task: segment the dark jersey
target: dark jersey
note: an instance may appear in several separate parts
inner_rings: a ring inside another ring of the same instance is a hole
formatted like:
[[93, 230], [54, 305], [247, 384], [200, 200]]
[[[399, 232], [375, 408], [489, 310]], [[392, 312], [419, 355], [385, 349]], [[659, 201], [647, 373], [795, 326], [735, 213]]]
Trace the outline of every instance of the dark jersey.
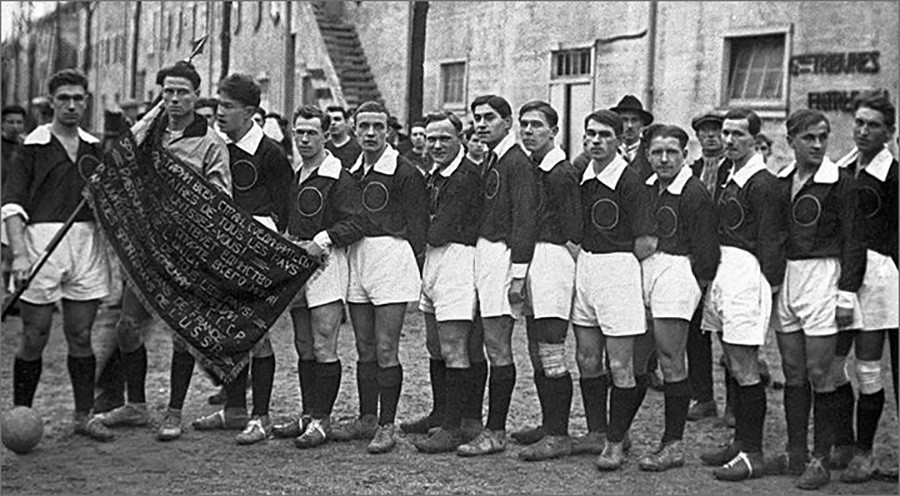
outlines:
[[291, 185], [291, 205], [287, 230], [289, 234], [302, 240], [310, 240], [321, 231], [325, 230], [335, 247], [347, 247], [362, 238], [362, 231], [359, 217], [362, 210], [361, 193], [359, 185], [342, 166], [338, 158], [328, 155], [319, 167], [300, 183], [300, 171]]
[[426, 180], [429, 197], [429, 208], [430, 220], [427, 237], [428, 246], [439, 247], [451, 243], [474, 246], [477, 241], [483, 199], [482, 192], [482, 180], [478, 166], [463, 156], [462, 151], [459, 157], [444, 170], [430, 173]]
[[364, 171], [362, 155], [349, 173], [361, 183], [363, 211], [361, 218], [363, 235], [367, 237], [392, 236], [407, 239], [416, 255], [422, 254], [425, 246], [428, 221], [428, 199], [423, 176], [407, 161], [398, 155], [396, 150], [388, 146], [377, 163], [373, 164], [368, 172]]
[[590, 253], [633, 252], [635, 239], [642, 236], [652, 236], [657, 230], [649, 191], [640, 179], [636, 171], [629, 167], [623, 157], [617, 156], [599, 175], [594, 172], [593, 163], [589, 164], [583, 175], [581, 185], [581, 200], [583, 215], [582, 249]]
[[569, 242], [580, 243], [582, 234], [582, 217], [579, 182], [580, 176], [573, 165], [567, 160], [563, 151], [555, 147], [543, 159], [540, 164], [536, 164], [539, 188], [538, 212], [540, 213], [537, 241], [561, 245]]
[[826, 160], [820, 166], [816, 173], [805, 182], [796, 193], [792, 194], [792, 185], [797, 172], [793, 165], [784, 169], [778, 176], [779, 188], [778, 194], [782, 212], [788, 219], [788, 235], [785, 245], [785, 256], [787, 260], [797, 260], [823, 258], [837, 258], [842, 265], [838, 286], [840, 291], [856, 292], [861, 285], [866, 265], [866, 255], [863, 240], [863, 227], [859, 213], [859, 200], [855, 181], [847, 171], [839, 169], [834, 163]]
[[856, 175], [859, 198], [860, 218], [863, 228], [863, 240], [866, 248], [892, 258], [897, 265], [898, 261], [898, 194], [898, 162], [885, 147], [863, 171], [857, 171], [857, 160], [847, 164], [848, 169]]
[[340, 147], [336, 147], [330, 140], [326, 143], [325, 148], [341, 161], [342, 165], [345, 169], [350, 169], [356, 162], [362, 152], [362, 149], [357, 140], [351, 136], [349, 141]]
[[248, 153], [242, 139], [241, 144], [228, 143], [234, 200], [249, 215], [273, 218], [279, 231], [283, 232], [287, 224], [290, 207], [289, 185], [292, 183], [293, 171], [279, 144], [270, 138], [262, 135], [262, 130], [255, 126], [248, 134], [258, 132], [258, 144], [254, 153]]
[[513, 264], [528, 264], [532, 260], [536, 240], [538, 219], [537, 210], [538, 197], [537, 176], [529, 158], [514, 140], [510, 134], [490, 153], [500, 152], [496, 159], [490, 160], [491, 154], [486, 155], [484, 171], [484, 206], [479, 236], [493, 242], [505, 242], [511, 251], [511, 260]]
[[[2, 194], [2, 205], [15, 204], [23, 208], [28, 217], [28, 224], [47, 222], [65, 222], [80, 203], [86, 182], [102, 158], [102, 152], [99, 140], [82, 130], [78, 129], [79, 139], [76, 161], [71, 160], [63, 145], [51, 132], [51, 123], [37, 128], [27, 136], [24, 143], [12, 158], [10, 166], [3, 171], [10, 173], [4, 182]], [[79, 222], [95, 220], [90, 208], [82, 208], [74, 220]]]
[[760, 156], [754, 155], [748, 163], [737, 173], [730, 177], [733, 164], [730, 160], [724, 161], [719, 170], [720, 177], [724, 176], [716, 192], [715, 203], [719, 220], [718, 229], [720, 246], [728, 246], [742, 249], [755, 255], [760, 264], [761, 270], [772, 287], [783, 283], [785, 265], [783, 253], [784, 244], [787, 234], [786, 221], [778, 205], [778, 186], [776, 178], [767, 169]]
[[717, 233], [718, 222], [711, 198], [700, 180], [692, 176], [690, 168], [684, 167], [681, 172], [666, 189], [660, 192], [655, 174], [647, 181], [654, 204], [653, 208], [656, 218], [657, 251], [677, 255], [690, 257], [692, 270], [697, 280], [711, 281], [715, 276], [720, 258], [720, 250]]

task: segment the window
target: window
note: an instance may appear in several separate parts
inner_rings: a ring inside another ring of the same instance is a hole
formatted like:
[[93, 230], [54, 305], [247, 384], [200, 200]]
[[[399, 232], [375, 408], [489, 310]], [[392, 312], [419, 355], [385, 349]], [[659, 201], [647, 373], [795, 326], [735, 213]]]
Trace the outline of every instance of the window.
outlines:
[[197, 30], [196, 32], [197, 24], [197, 5], [195, 4], [190, 8], [192, 9], [191, 16], [191, 40], [195, 40], [197, 37]]
[[182, 42], [183, 32], [184, 21], [183, 14], [183, 9], [179, 9], [178, 19], [177, 42], [175, 46], [180, 47]]
[[441, 64], [441, 101], [443, 106], [465, 105], [465, 99], [464, 91], [465, 85], [465, 62], [454, 62]]
[[745, 36], [725, 37], [724, 86], [722, 93], [724, 106], [744, 106], [757, 109], [774, 109], [786, 111], [787, 103], [787, 77], [788, 45], [787, 40], [790, 30], [786, 29], [780, 32], [752, 34]]
[[551, 64], [551, 79], [582, 76], [589, 76], [592, 72], [592, 60], [590, 48], [579, 48], [577, 49], [563, 50], [557, 51], [552, 53]]
[[166, 17], [166, 23], [165, 46], [165, 50], [167, 51], [171, 49], [171, 45], [173, 34], [173, 15], [169, 13]]

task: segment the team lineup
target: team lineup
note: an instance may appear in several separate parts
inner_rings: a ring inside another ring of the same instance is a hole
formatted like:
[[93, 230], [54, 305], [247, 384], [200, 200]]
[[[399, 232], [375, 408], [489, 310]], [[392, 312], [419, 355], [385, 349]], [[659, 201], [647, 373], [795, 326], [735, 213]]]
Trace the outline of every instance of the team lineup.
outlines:
[[[744, 107], [708, 112], [691, 121], [703, 155], [689, 164], [687, 130], [660, 122], [633, 96], [583, 117], [583, 154], [570, 158], [555, 142], [561, 118], [549, 102], [530, 101], [515, 112], [504, 97], [484, 94], [470, 102], [471, 128], [452, 112], [434, 112], [410, 126], [412, 149], [401, 151], [389, 142], [392, 117], [382, 104], [367, 101], [354, 110], [300, 106], [290, 120], [291, 160], [254, 118], [262, 91], [250, 75], [232, 74], [220, 81], [213, 112], [200, 112], [200, 76], [190, 63], [180, 62], [156, 74], [164, 99], [131, 128], [138, 140], [155, 119], [165, 123], [159, 145], [267, 227], [325, 261], [290, 303], [301, 401], [289, 423], [272, 423], [270, 409], [276, 366], [271, 340], [265, 336], [252, 350], [249, 365], [222, 388], [223, 409], [189, 422], [194, 430], [234, 430], [241, 446], [285, 437], [304, 450], [334, 441], [365, 440], [369, 454], [390, 453], [400, 433], [411, 434], [418, 452], [480, 457], [505, 451], [514, 438], [522, 461], [548, 460], [575, 454], [592, 454], [599, 471], [617, 471], [632, 457], [642, 471], [660, 472], [684, 466], [688, 448], [682, 440], [687, 419], [717, 415], [712, 393], [712, 334], [723, 350], [734, 437], [727, 445], [698, 455], [718, 480], [739, 481], [775, 474], [795, 476], [798, 489], [822, 489], [839, 469], [842, 483], [868, 482], [877, 469], [872, 443], [886, 402], [880, 362], [889, 337], [895, 398], [897, 402], [898, 252], [898, 163], [886, 146], [894, 136], [895, 108], [884, 94], [863, 94], [854, 104], [854, 151], [835, 162], [826, 157], [831, 126], [824, 113], [801, 108], [788, 115], [785, 130], [795, 161], [775, 174], [766, 166], [760, 116]], [[23, 333], [13, 367], [14, 405], [32, 406], [55, 306], [60, 300], [75, 404], [74, 431], [100, 441], [114, 440], [114, 428], [150, 423], [145, 393], [148, 361], [144, 339], [154, 319], [127, 281], [117, 324], [118, 381], [127, 401], [113, 409], [99, 408], [94, 399], [97, 362], [91, 347], [91, 331], [101, 298], [108, 294], [110, 265], [101, 231], [85, 209], [21, 297]], [[2, 217], [9, 236], [14, 280], [22, 284], [38, 256], [79, 202], [88, 177], [85, 155], [102, 156], [98, 140], [80, 128], [89, 82], [79, 71], [63, 70], [49, 81], [54, 120], [32, 131], [14, 155], [2, 191]], [[411, 301], [424, 313], [426, 338], [421, 355], [428, 363], [433, 405], [420, 418], [397, 420], [404, 375], [399, 353], [404, 316]], [[766, 396], [759, 350], [773, 328], [782, 362], [787, 437], [783, 452], [763, 454]], [[541, 426], [507, 434], [507, 421], [517, 375], [512, 346], [514, 321], [523, 318], [541, 416]], [[158, 441], [177, 441], [185, 428], [182, 413], [196, 358], [174, 340], [166, 411], [155, 434]], [[641, 457], [631, 456], [629, 431], [657, 367], [662, 371], [665, 406], [658, 448]], [[359, 417], [343, 425], [331, 425], [343, 373], [337, 334], [347, 314], [355, 337]], [[575, 386], [564, 346], [571, 329], [588, 433], [578, 437], [568, 435]]]

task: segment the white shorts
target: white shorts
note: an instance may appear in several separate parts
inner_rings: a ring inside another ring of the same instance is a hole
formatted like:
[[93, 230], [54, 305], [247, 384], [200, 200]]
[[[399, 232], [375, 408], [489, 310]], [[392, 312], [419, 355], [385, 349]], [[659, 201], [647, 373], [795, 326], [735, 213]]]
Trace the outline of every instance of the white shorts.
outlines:
[[512, 266], [511, 257], [511, 251], [505, 242], [492, 242], [484, 238], [479, 238], [476, 244], [475, 267], [475, 281], [476, 291], [481, 317], [486, 318], [505, 316], [512, 316], [517, 319], [521, 314], [521, 308], [512, 308], [508, 297], [508, 293], [512, 279], [510, 271]]
[[616, 337], [639, 335], [646, 332], [646, 321], [642, 295], [642, 285], [640, 264], [632, 253], [619, 252], [600, 254], [589, 253], [582, 250], [578, 256], [576, 267], [575, 298], [573, 306], [571, 320], [573, 324], [585, 327], [600, 327], [603, 335]]
[[347, 295], [349, 279], [349, 266], [346, 248], [330, 247], [326, 264], [315, 272], [297, 294], [291, 303], [290, 308], [312, 308], [339, 301], [343, 304], [347, 301]]
[[[783, 284], [776, 303], [779, 325], [775, 327], [777, 332], [788, 333], [802, 331], [809, 336], [829, 336], [837, 333], [836, 310], [838, 299], [838, 282], [841, 271], [840, 262], [835, 258], [818, 258], [801, 260], [788, 260]], [[848, 329], [859, 329], [862, 324], [860, 311], [858, 305], [854, 309], [854, 324]]]
[[701, 328], [708, 331], [721, 332], [723, 342], [737, 345], [760, 346], [764, 344], [772, 309], [771, 287], [761, 271], [758, 261], [754, 255], [744, 250], [724, 245], [721, 249], [721, 258], [716, 275], [708, 290], [702, 318]]
[[418, 266], [412, 248], [405, 239], [388, 236], [377, 237], [365, 237], [350, 247], [348, 252], [349, 264], [349, 284], [347, 302], [354, 303], [380, 305], [411, 302], [419, 299], [421, 284]]
[[643, 278], [643, 294], [645, 306], [650, 309], [651, 316], [658, 319], [669, 318], [691, 320], [701, 298], [701, 291], [692, 271], [690, 260], [687, 256], [672, 255], [668, 253], [657, 252], [641, 262]]
[[454, 243], [438, 247], [427, 246], [423, 270], [421, 295], [418, 306], [423, 312], [434, 314], [437, 321], [442, 322], [457, 320], [472, 321], [476, 310], [475, 275], [475, 247]]
[[570, 318], [575, 284], [575, 261], [566, 246], [543, 242], [538, 242], [535, 247], [533, 258], [528, 270], [527, 281], [527, 296], [524, 311], [525, 315], [533, 315], [535, 319], [550, 318], [555, 318], [567, 320]]
[[[84, 301], [104, 298], [109, 292], [109, 265], [104, 241], [97, 225], [93, 222], [75, 222], [49, 257], [20, 298], [24, 301], [38, 305], [54, 303], [62, 299], [77, 301]], [[25, 230], [25, 244], [29, 259], [32, 264], [37, 260], [44, 249], [63, 224], [54, 222], [26, 225]]]
[[898, 269], [891, 258], [872, 250], [867, 250], [867, 263], [864, 278], [861, 286], [857, 293], [858, 299], [860, 304], [863, 330], [898, 329], [898, 315], [898, 279]]

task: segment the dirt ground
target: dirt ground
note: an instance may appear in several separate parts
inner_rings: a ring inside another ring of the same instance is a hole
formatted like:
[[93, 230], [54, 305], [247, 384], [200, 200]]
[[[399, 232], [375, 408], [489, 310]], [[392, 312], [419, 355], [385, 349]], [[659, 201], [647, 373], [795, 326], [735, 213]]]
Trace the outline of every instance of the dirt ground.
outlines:
[[[66, 347], [57, 313], [50, 342], [44, 354], [44, 369], [34, 406], [45, 421], [45, 436], [34, 452], [19, 456], [2, 448], [2, 494], [348, 494], [594, 494], [599, 493], [668, 494], [800, 494], [789, 477], [767, 477], [741, 483], [722, 483], [713, 479], [710, 468], [701, 465], [697, 453], [727, 440], [732, 431], [714, 426], [711, 419], [688, 424], [685, 438], [688, 449], [687, 466], [658, 475], [638, 471], [637, 459], [657, 442], [663, 429], [663, 396], [650, 390], [632, 429], [634, 448], [623, 471], [602, 474], [594, 467], [592, 456], [571, 457], [555, 461], [523, 463], [515, 457], [522, 447], [512, 443], [505, 453], [477, 459], [463, 459], [452, 454], [422, 455], [403, 437], [392, 454], [367, 455], [364, 442], [327, 444], [317, 449], [300, 451], [288, 440], [272, 440], [252, 446], [236, 446], [233, 432], [202, 433], [187, 429], [182, 439], [167, 444], [155, 441], [154, 424], [160, 421], [167, 402], [171, 338], [160, 324], [149, 337], [149, 368], [146, 390], [154, 427], [117, 430], [116, 441], [101, 444], [71, 433], [72, 395], [65, 364]], [[409, 310], [400, 347], [405, 379], [397, 421], [418, 417], [429, 409], [431, 400], [421, 313]], [[271, 332], [278, 362], [271, 409], [276, 420], [295, 414], [299, 403], [295, 355], [289, 318], [282, 316]], [[526, 352], [524, 328], [520, 325], [515, 330], [515, 355], [519, 375], [507, 428], [514, 430], [539, 423], [539, 410]], [[352, 418], [356, 413], [355, 352], [351, 327], [346, 323], [341, 330], [340, 353], [343, 363], [342, 386], [334, 416], [337, 421]], [[12, 407], [12, 363], [21, 328], [21, 320], [13, 316], [2, 324], [2, 353], [0, 357], [0, 410]], [[780, 450], [786, 438], [781, 392], [769, 388], [765, 450], [772, 453]], [[898, 442], [897, 408], [888, 400], [876, 440], [876, 452], [896, 465]], [[185, 422], [214, 410], [205, 400], [215, 389], [200, 371], [196, 372], [184, 411]], [[874, 481], [863, 485], [846, 485], [834, 479], [823, 491], [830, 494], [898, 494], [897, 482]], [[581, 434], [586, 430], [582, 404], [576, 382], [570, 433]], [[771, 341], [764, 350], [776, 380], [782, 378], [776, 349]], [[116, 314], [104, 310], [94, 332], [99, 338]], [[721, 409], [725, 402], [720, 368], [716, 367], [716, 394]], [[576, 375], [573, 338], [567, 340], [569, 365]]]

